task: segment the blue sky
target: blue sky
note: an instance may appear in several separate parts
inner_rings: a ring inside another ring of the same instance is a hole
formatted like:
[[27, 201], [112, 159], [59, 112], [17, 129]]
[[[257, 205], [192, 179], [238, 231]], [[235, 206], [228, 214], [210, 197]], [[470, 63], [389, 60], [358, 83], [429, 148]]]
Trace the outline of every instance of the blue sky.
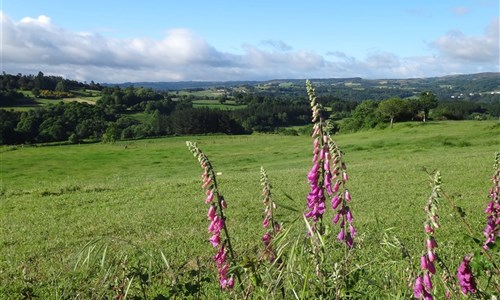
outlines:
[[134, 1], [0, 0], [2, 8], [2, 71], [9, 73], [35, 74], [39, 71], [78, 80], [102, 82], [203, 80], [261, 80], [283, 78], [323, 78], [340, 77], [387, 78], [408, 78], [499, 71], [499, 4], [497, 0], [346, 1], [271, 1], [162, 1], [158, 0]]

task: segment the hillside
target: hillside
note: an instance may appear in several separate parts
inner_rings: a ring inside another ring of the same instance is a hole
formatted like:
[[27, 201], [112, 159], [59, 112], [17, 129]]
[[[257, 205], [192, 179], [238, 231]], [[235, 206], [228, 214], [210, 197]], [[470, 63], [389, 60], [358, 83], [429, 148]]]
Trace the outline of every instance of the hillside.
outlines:
[[[130, 84], [126, 87], [79, 83], [59, 77], [45, 76], [41, 72], [37, 75], [0, 75], [0, 144], [8, 144], [97, 141], [111, 141], [173, 135], [223, 133], [228, 134], [248, 134], [254, 132], [282, 133], [296, 135], [298, 131], [289, 127], [307, 125], [310, 118], [310, 107], [303, 79], [254, 82], [152, 83], [157, 88], [163, 84], [177, 84], [177, 88], [188, 85], [193, 88], [171, 91], [155, 90], [151, 87]], [[388, 123], [430, 119], [437, 120], [475, 120], [498, 119], [500, 115], [500, 100], [499, 73], [478, 74], [416, 79], [367, 80], [360, 78], [326, 79], [312, 79], [318, 100], [327, 110], [327, 117], [336, 122], [336, 131], [348, 132], [384, 126]]]

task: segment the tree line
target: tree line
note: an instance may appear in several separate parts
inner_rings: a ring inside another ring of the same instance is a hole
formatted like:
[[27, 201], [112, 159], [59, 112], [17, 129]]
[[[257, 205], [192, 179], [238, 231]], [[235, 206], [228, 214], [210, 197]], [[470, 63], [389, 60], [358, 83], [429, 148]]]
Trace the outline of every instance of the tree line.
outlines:
[[424, 122], [430, 118], [434, 120], [463, 120], [468, 119], [477, 120], [496, 119], [500, 118], [500, 103], [483, 103], [463, 101], [438, 101], [437, 97], [431, 92], [423, 92], [416, 98], [391, 98], [380, 101], [366, 100], [357, 105], [348, 116], [344, 118], [340, 126], [340, 130], [344, 132], [351, 132], [378, 127], [393, 126], [394, 122], [415, 121], [422, 121]]

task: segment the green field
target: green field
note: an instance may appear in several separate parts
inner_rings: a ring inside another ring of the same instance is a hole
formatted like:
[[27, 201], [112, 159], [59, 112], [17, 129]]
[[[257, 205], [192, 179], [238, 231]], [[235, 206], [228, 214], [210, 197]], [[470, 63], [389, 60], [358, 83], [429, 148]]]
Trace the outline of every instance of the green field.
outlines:
[[245, 104], [241, 105], [237, 105], [234, 100], [229, 100], [222, 104], [217, 100], [194, 100], [193, 103], [193, 107], [197, 108], [201, 107], [205, 107], [214, 109], [229, 110], [233, 110], [238, 109], [245, 108], [248, 106]]
[[[36, 147], [9, 146], [0, 148], [1, 168], [0, 204], [1, 235], [0, 244], [0, 299], [23, 299], [36, 296], [40, 299], [110, 299], [115, 294], [110, 286], [120, 278], [121, 266], [126, 265], [131, 281], [128, 292], [129, 299], [165, 299], [169, 297], [188, 298], [196, 291], [204, 298], [225, 298], [218, 290], [212, 260], [213, 250], [208, 242], [206, 210], [200, 176], [202, 170], [185, 145], [186, 140], [196, 141], [211, 160], [217, 172], [221, 172], [218, 181], [229, 206], [226, 212], [234, 246], [239, 257], [255, 255], [261, 245], [263, 208], [260, 197], [259, 166], [265, 166], [274, 187], [273, 193], [278, 206], [278, 217], [284, 228], [291, 227], [297, 235], [306, 230], [303, 223], [293, 221], [302, 216], [309, 187], [306, 176], [311, 166], [311, 138], [307, 136], [255, 135], [242, 136], [198, 136], [140, 140], [107, 144], [89, 144]], [[494, 153], [500, 150], [500, 124], [496, 121], [463, 121], [455, 122], [401, 123], [392, 129], [366, 131], [336, 136], [335, 140], [344, 152], [350, 178], [348, 185], [353, 198], [351, 206], [359, 234], [353, 260], [363, 274], [356, 284], [360, 299], [410, 298], [407, 258], [402, 258], [400, 249], [383, 243], [384, 239], [396, 238], [404, 244], [416, 267], [423, 248], [424, 205], [430, 192], [427, 173], [422, 169], [442, 171], [443, 188], [464, 210], [475, 234], [481, 240], [485, 222], [484, 208], [487, 203]], [[463, 242], [463, 228], [447, 202], [443, 200], [440, 207], [441, 227], [435, 236], [439, 244], [438, 253], [456, 266], [465, 253], [472, 252], [472, 245]], [[285, 209], [279, 205], [295, 208], [298, 212]]]

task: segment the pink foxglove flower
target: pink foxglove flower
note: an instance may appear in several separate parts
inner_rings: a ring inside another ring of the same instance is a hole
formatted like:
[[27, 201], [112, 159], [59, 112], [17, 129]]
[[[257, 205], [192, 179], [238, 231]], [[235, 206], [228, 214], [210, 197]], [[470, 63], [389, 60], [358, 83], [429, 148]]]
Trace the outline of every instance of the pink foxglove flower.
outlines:
[[212, 190], [207, 190], [208, 192], [207, 199], [206, 197], [205, 203], [207, 204], [211, 203], [214, 197], [214, 195]]
[[458, 269], [457, 274], [462, 293], [466, 295], [469, 293], [476, 293], [476, 284], [475, 279], [470, 268], [470, 264], [471, 256], [465, 256], [462, 261]]
[[339, 205], [341, 201], [339, 196], [337, 195], [336, 195], [332, 198], [331, 203], [331, 205], [333, 210], [336, 210]]
[[207, 215], [208, 220], [213, 221], [215, 219], [216, 215], [216, 210], [214, 205], [210, 205]]
[[226, 260], [227, 253], [224, 245], [222, 245], [219, 249], [217, 253], [213, 258], [216, 263], [217, 267], [218, 275], [219, 282], [222, 289], [232, 289], [234, 285], [234, 279], [232, 276], [228, 279], [229, 266]]
[[[346, 166], [342, 154], [337, 145], [332, 139], [326, 127], [328, 126], [323, 117], [325, 114], [322, 105], [317, 102], [315, 93], [311, 83], [307, 80], [306, 85], [312, 112], [312, 120], [314, 124], [314, 128], [312, 136], [313, 140], [313, 165], [307, 176], [310, 186], [310, 191], [307, 197], [307, 209], [304, 216], [311, 220], [313, 230], [318, 230], [321, 234], [324, 225], [322, 224], [323, 216], [326, 211], [325, 194], [331, 199], [331, 207], [334, 212], [333, 223], [339, 226], [337, 237], [338, 240], [344, 243], [350, 248], [354, 246], [353, 239], [356, 234], [356, 230], [353, 224], [354, 219], [351, 211], [347, 204], [351, 199], [351, 195], [346, 187], [346, 183], [349, 179]], [[319, 223], [319, 229], [315, 224]]]
[[489, 250], [489, 244], [492, 244], [496, 242], [496, 238], [500, 236], [500, 153], [495, 153], [494, 173], [491, 178], [493, 184], [490, 190], [490, 195], [491, 199], [487, 205], [485, 212], [487, 215], [487, 221], [486, 226], [484, 230], [484, 234], [486, 239], [482, 247], [486, 250]]
[[422, 270], [426, 270], [428, 267], [428, 261], [427, 256], [423, 255], [422, 257], [421, 255], [420, 263], [420, 267]]
[[343, 172], [343, 180], [345, 183], [348, 179], [349, 178], [347, 172]]
[[[229, 252], [231, 255], [231, 259], [234, 260], [233, 254], [227, 228], [225, 222], [225, 217], [223, 209], [227, 208], [227, 204], [223, 196], [219, 192], [216, 180], [216, 174], [207, 156], [199, 149], [195, 143], [190, 142], [186, 142], [189, 149], [197, 159], [204, 171], [201, 176], [202, 180], [202, 188], [205, 189], [205, 203], [209, 205], [209, 208], [207, 214], [207, 218], [210, 222], [208, 230], [211, 234], [209, 241], [212, 246], [217, 249], [217, 253], [213, 258], [216, 262], [219, 281], [222, 289], [231, 289], [234, 285], [234, 279], [231, 275], [228, 279], [229, 265], [226, 259], [226, 243], [228, 246]], [[221, 238], [221, 231], [223, 231], [225, 235], [224, 239]]]
[[345, 233], [343, 228], [342, 227], [337, 237], [339, 241], [344, 241], [345, 237]]
[[415, 281], [413, 289], [414, 297], [418, 299], [421, 299], [423, 295], [424, 290], [423, 279], [421, 276], [418, 276]]
[[424, 284], [426, 288], [426, 289], [431, 290], [433, 289], [432, 281], [431, 280], [430, 275], [429, 273], [425, 273], [423, 279]]
[[420, 261], [420, 275], [417, 279], [414, 285], [414, 297], [420, 299], [433, 299], [432, 293], [433, 291], [432, 277], [436, 272], [435, 265], [436, 255], [435, 250], [438, 246], [434, 236], [435, 229], [439, 227], [437, 212], [438, 202], [440, 195], [441, 176], [438, 170], [434, 175], [432, 192], [425, 207], [426, 216], [426, 220], [424, 224], [424, 230], [426, 237], [425, 246], [426, 250], [424, 255], [421, 256]]
[[270, 245], [271, 239], [271, 234], [268, 232], [266, 232], [262, 238], [262, 240], [264, 244], [266, 247]]
[[337, 193], [339, 189], [340, 185], [340, 181], [337, 180], [334, 185], [333, 189], [333, 193]]
[[346, 201], [351, 201], [351, 196], [348, 190], [346, 190], [345, 193], [345, 197]]
[[[264, 254], [268, 257], [270, 262], [273, 262], [276, 256], [276, 255], [272, 247], [271, 241], [281, 229], [280, 225], [274, 218], [274, 213], [276, 206], [273, 200], [271, 192], [272, 187], [265, 169], [261, 166], [261, 184], [263, 187], [262, 193], [263, 197], [263, 203], [265, 207], [264, 212], [264, 218], [262, 226], [268, 230], [263, 234], [262, 241], [265, 247]], [[271, 228], [267, 229], [271, 224]]]

